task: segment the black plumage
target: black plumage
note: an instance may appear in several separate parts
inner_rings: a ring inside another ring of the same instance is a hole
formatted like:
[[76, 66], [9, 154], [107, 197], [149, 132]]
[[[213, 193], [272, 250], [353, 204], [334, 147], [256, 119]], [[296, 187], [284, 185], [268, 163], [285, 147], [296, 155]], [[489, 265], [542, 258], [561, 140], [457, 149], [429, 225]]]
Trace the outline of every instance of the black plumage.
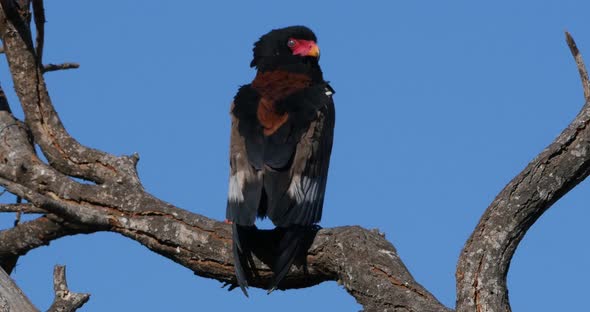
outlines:
[[[269, 289], [274, 290], [289, 270], [296, 256], [304, 251], [303, 239], [320, 220], [323, 206], [335, 120], [333, 97], [334, 91], [324, 79], [319, 64], [319, 51], [316, 37], [311, 30], [301, 25], [274, 30], [263, 36], [255, 44], [253, 51], [254, 57], [250, 65], [257, 68], [257, 74], [252, 83], [242, 86], [234, 98], [231, 110], [232, 124], [230, 143], [230, 181], [227, 208], [227, 220], [233, 224], [234, 254], [237, 282], [246, 295], [247, 280], [254, 269], [251, 259], [254, 248], [267, 248], [275, 250], [272, 266], [274, 277]], [[270, 242], [256, 239], [255, 217], [268, 217], [277, 227], [278, 239], [270, 241], [277, 246], [259, 246]]]

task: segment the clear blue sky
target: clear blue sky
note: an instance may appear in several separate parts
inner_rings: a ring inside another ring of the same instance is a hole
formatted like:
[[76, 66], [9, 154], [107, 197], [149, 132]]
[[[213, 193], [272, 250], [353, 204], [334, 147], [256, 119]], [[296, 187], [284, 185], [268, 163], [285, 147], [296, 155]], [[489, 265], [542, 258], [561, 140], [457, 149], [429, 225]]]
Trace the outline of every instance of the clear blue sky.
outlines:
[[[449, 307], [455, 304], [454, 272], [459, 252], [486, 207], [510, 179], [559, 134], [581, 108], [583, 99], [578, 73], [564, 40], [563, 30], [570, 30], [590, 63], [590, 1], [496, 1], [484, 4], [472, 1], [391, 1], [381, 4], [304, 1], [201, 1], [61, 1], [47, 1], [46, 62], [80, 62], [81, 69], [45, 75], [54, 103], [69, 131], [84, 144], [117, 154], [140, 153], [140, 174], [149, 192], [180, 207], [216, 219], [224, 219], [228, 169], [229, 104], [239, 85], [250, 82], [255, 72], [249, 68], [252, 43], [269, 29], [298, 24], [308, 25], [316, 32], [322, 52], [321, 65], [336, 91], [337, 118], [334, 149], [322, 225], [326, 227], [357, 224], [367, 228], [379, 228], [394, 243], [413, 276]], [[253, 290], [249, 300], [238, 291], [228, 293], [219, 282], [194, 276], [192, 272], [117, 234], [102, 233], [65, 238], [33, 251], [20, 260], [13, 277], [35, 303], [44, 311], [52, 300], [51, 274], [54, 264], [67, 264], [70, 288], [93, 294], [83, 311], [275, 311], [358, 311], [361, 307], [334, 281], [304, 290], [272, 293]], [[517, 251], [508, 278], [513, 311], [580, 311], [587, 303], [590, 258], [589, 227], [590, 182], [585, 181], [553, 207], [532, 227]], [[2, 57], [0, 82], [10, 94], [13, 109], [16, 103]], [[12, 221], [13, 215], [0, 217], [5, 227]]]

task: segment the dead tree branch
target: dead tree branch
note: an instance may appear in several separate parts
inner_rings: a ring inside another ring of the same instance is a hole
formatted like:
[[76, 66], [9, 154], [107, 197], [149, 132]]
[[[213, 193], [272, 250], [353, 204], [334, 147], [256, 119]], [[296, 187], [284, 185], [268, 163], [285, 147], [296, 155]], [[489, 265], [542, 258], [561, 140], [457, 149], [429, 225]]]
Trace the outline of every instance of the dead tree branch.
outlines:
[[570, 33], [566, 31], [565, 34], [567, 43], [573, 56], [577, 66], [582, 84], [584, 93], [584, 97], [586, 101], [590, 100], [590, 82], [587, 70], [580, 52], [573, 38]]
[[590, 101], [588, 97], [588, 80], [581, 56], [571, 36], [566, 33], [567, 41], [578, 66], [585, 92], [586, 102], [577, 116], [564, 131], [500, 192], [485, 212], [461, 253], [456, 271], [457, 287], [457, 311], [511, 311], [506, 283], [506, 278], [512, 257], [523, 236], [542, 214], [564, 195], [587, 177], [590, 173]]
[[32, 0], [32, 5], [35, 25], [36, 31], [36, 50], [35, 50], [37, 57], [38, 64], [42, 64], [44, 44], [45, 30], [45, 23], [46, 21], [45, 16], [45, 12], [43, 0]]
[[50, 241], [66, 236], [84, 233], [93, 233], [92, 229], [84, 226], [68, 223], [55, 216], [43, 216], [34, 220], [18, 224], [12, 228], [0, 231], [0, 264], [5, 271], [9, 273], [13, 270], [15, 264], [16, 258], [25, 254], [29, 251], [38, 247], [49, 245]]
[[[65, 266], [56, 266], [54, 269], [54, 289], [55, 295], [54, 302], [47, 312], [71, 312], [75, 311], [88, 301], [90, 296], [89, 294], [76, 293], [72, 292], [68, 289], [65, 273]], [[11, 312], [15, 311], [22, 312], [40, 312], [21, 291], [21, 290], [4, 270], [0, 269], [0, 312]]]
[[25, 312], [39, 312], [39, 310], [35, 308], [27, 297], [23, 293], [6, 272], [0, 268], [0, 312], [10, 312], [14, 311]]
[[43, 76], [42, 66], [37, 62], [32, 42], [30, 29], [26, 20], [30, 13], [11, 9], [7, 11], [3, 3], [12, 1], [2, 0], [2, 14], [4, 22], [0, 27], [6, 55], [13, 78], [16, 92], [26, 116], [25, 122], [34, 136], [35, 140], [52, 166], [67, 175], [89, 180], [100, 184], [109, 181], [119, 184], [141, 185], [136, 173], [137, 158], [133, 156], [117, 157], [82, 145], [69, 135], [63, 126], [51, 102]]
[[80, 65], [76, 63], [63, 63], [59, 64], [47, 64], [43, 66], [42, 72], [44, 73], [54, 71], [65, 70], [72, 69], [76, 69], [80, 67]]
[[46, 211], [35, 206], [31, 204], [26, 203], [24, 204], [0, 204], [0, 212], [18, 212], [28, 214], [44, 214], [47, 212]]
[[67, 284], [65, 266], [55, 266], [54, 271], [54, 287], [55, 297], [53, 303], [47, 312], [71, 312], [75, 311], [84, 305], [90, 298], [90, 294], [79, 293], [75, 293], [70, 291]]

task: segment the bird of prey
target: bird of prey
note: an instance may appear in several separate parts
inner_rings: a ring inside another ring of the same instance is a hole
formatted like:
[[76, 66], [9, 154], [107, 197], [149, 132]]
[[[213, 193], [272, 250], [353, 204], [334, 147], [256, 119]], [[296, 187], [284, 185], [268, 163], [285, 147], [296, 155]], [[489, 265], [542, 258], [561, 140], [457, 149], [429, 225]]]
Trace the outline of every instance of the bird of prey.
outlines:
[[237, 283], [247, 297], [248, 278], [254, 268], [251, 253], [255, 243], [249, 233], [257, 230], [255, 226], [256, 217], [263, 218], [268, 217], [282, 234], [274, 247], [276, 256], [271, 264], [274, 275], [268, 292], [275, 289], [288, 272], [297, 254], [302, 253], [302, 237], [320, 221], [323, 205], [332, 146], [335, 117], [332, 88], [324, 79], [319, 64], [319, 50], [315, 34], [305, 26], [292, 26], [273, 30], [261, 37], [254, 45], [251, 66], [257, 69], [256, 76], [251, 83], [240, 87], [234, 98], [231, 109], [230, 166], [229, 188], [226, 215], [227, 222], [232, 224], [233, 238], [233, 251]]

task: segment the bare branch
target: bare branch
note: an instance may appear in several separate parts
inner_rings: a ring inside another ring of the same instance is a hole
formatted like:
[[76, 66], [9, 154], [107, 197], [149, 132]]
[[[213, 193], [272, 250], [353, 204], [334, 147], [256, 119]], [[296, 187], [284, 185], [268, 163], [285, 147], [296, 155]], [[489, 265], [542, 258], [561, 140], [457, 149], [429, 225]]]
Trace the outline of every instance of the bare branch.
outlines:
[[[510, 311], [506, 278], [512, 256], [523, 236], [536, 220], [559, 199], [590, 174], [590, 100], [587, 100], [581, 111], [566, 129], [518, 175], [500, 192], [485, 212], [461, 253], [456, 272], [457, 284], [457, 311]], [[580, 72], [586, 91], [587, 77], [581, 56], [574, 45], [570, 44]], [[568, 35], [568, 43], [573, 43], [573, 39]]]
[[570, 33], [566, 31], [565, 33], [566, 39], [567, 44], [576, 62], [577, 66], [580, 76], [586, 101], [590, 100], [590, 83], [588, 75], [584, 62], [576, 44], [573, 38]]
[[43, 66], [43, 68], [42, 72], [44, 73], [48, 72], [61, 70], [76, 69], [80, 67], [81, 66], [77, 63], [63, 63], [59, 64], [47, 64]]
[[37, 32], [36, 37], [36, 49], [35, 51], [37, 56], [37, 60], [38, 64], [42, 64], [44, 43], [45, 29], [45, 23], [46, 21], [45, 16], [45, 12], [43, 0], [32, 0], [32, 4], [34, 17], [35, 27]]
[[29, 203], [25, 203], [23, 204], [0, 204], [0, 213], [5, 212], [19, 212], [27, 214], [44, 214], [48, 212], [44, 210]]
[[[21, 212], [20, 210], [16, 212], [15, 220], [14, 222], [14, 226], [16, 226], [20, 223], [22, 214], [22, 210]], [[22, 204], [22, 197], [18, 196], [17, 196], [16, 200], [16, 204]], [[6, 190], [3, 191], [6, 192]]]
[[79, 293], [75, 293], [70, 291], [67, 284], [65, 266], [55, 266], [54, 271], [54, 288], [55, 296], [54, 301], [52, 305], [47, 312], [71, 312], [75, 311], [84, 305], [90, 298], [90, 294]]
[[25, 114], [25, 122], [51, 165], [65, 174], [93, 181], [100, 184], [108, 180], [118, 184], [131, 184], [135, 186], [141, 186], [136, 170], [137, 158], [130, 156], [118, 157], [82, 145], [69, 135], [60, 120], [53, 106], [46, 87], [41, 66], [38, 64], [32, 44], [30, 29], [26, 21], [29, 12], [23, 9], [19, 10], [14, 9], [11, 1], [0, 0], [3, 9], [0, 15], [7, 18], [1, 18], [0, 33], [16, 90]]
[[[47, 312], [74, 312], [89, 300], [89, 294], [74, 293], [69, 290], [67, 285], [64, 266], [56, 266], [54, 270], [54, 286], [55, 298], [53, 303]], [[10, 312], [14, 311], [23, 312], [40, 312], [21, 291], [21, 290], [4, 270], [0, 269], [0, 312]]]
[[48, 245], [53, 240], [66, 236], [84, 233], [90, 233], [94, 231], [88, 227], [72, 224], [64, 221], [55, 216], [43, 216], [34, 220], [18, 224], [12, 228], [0, 231], [0, 265], [5, 271], [9, 273], [13, 270], [19, 256], [25, 255], [29, 251], [38, 247]]
[[[21, 193], [49, 210], [58, 211], [69, 219], [80, 221], [96, 230], [105, 229], [122, 234], [141, 243], [150, 249], [192, 270], [198, 275], [232, 284], [236, 282], [231, 254], [231, 232], [229, 226], [177, 208], [156, 199], [146, 194], [131, 207], [119, 208], [55, 198], [51, 199], [39, 194], [33, 195], [32, 191], [0, 180], [0, 183], [6, 183], [11, 192]], [[414, 280], [398, 256], [395, 248], [380, 235], [356, 226], [320, 230], [310, 250], [307, 259], [307, 271], [300, 269], [293, 269], [280, 288], [288, 289], [313, 286], [324, 281], [333, 280], [341, 282], [350, 294], [365, 306], [366, 311], [379, 311], [396, 306], [418, 311], [450, 311]], [[252, 282], [253, 287], [267, 288], [273, 272], [263, 263], [257, 260], [258, 276]]]
[[6, 272], [0, 268], [0, 312], [10, 312], [14, 311], [23, 312], [40, 312], [30, 301], [23, 293]]

